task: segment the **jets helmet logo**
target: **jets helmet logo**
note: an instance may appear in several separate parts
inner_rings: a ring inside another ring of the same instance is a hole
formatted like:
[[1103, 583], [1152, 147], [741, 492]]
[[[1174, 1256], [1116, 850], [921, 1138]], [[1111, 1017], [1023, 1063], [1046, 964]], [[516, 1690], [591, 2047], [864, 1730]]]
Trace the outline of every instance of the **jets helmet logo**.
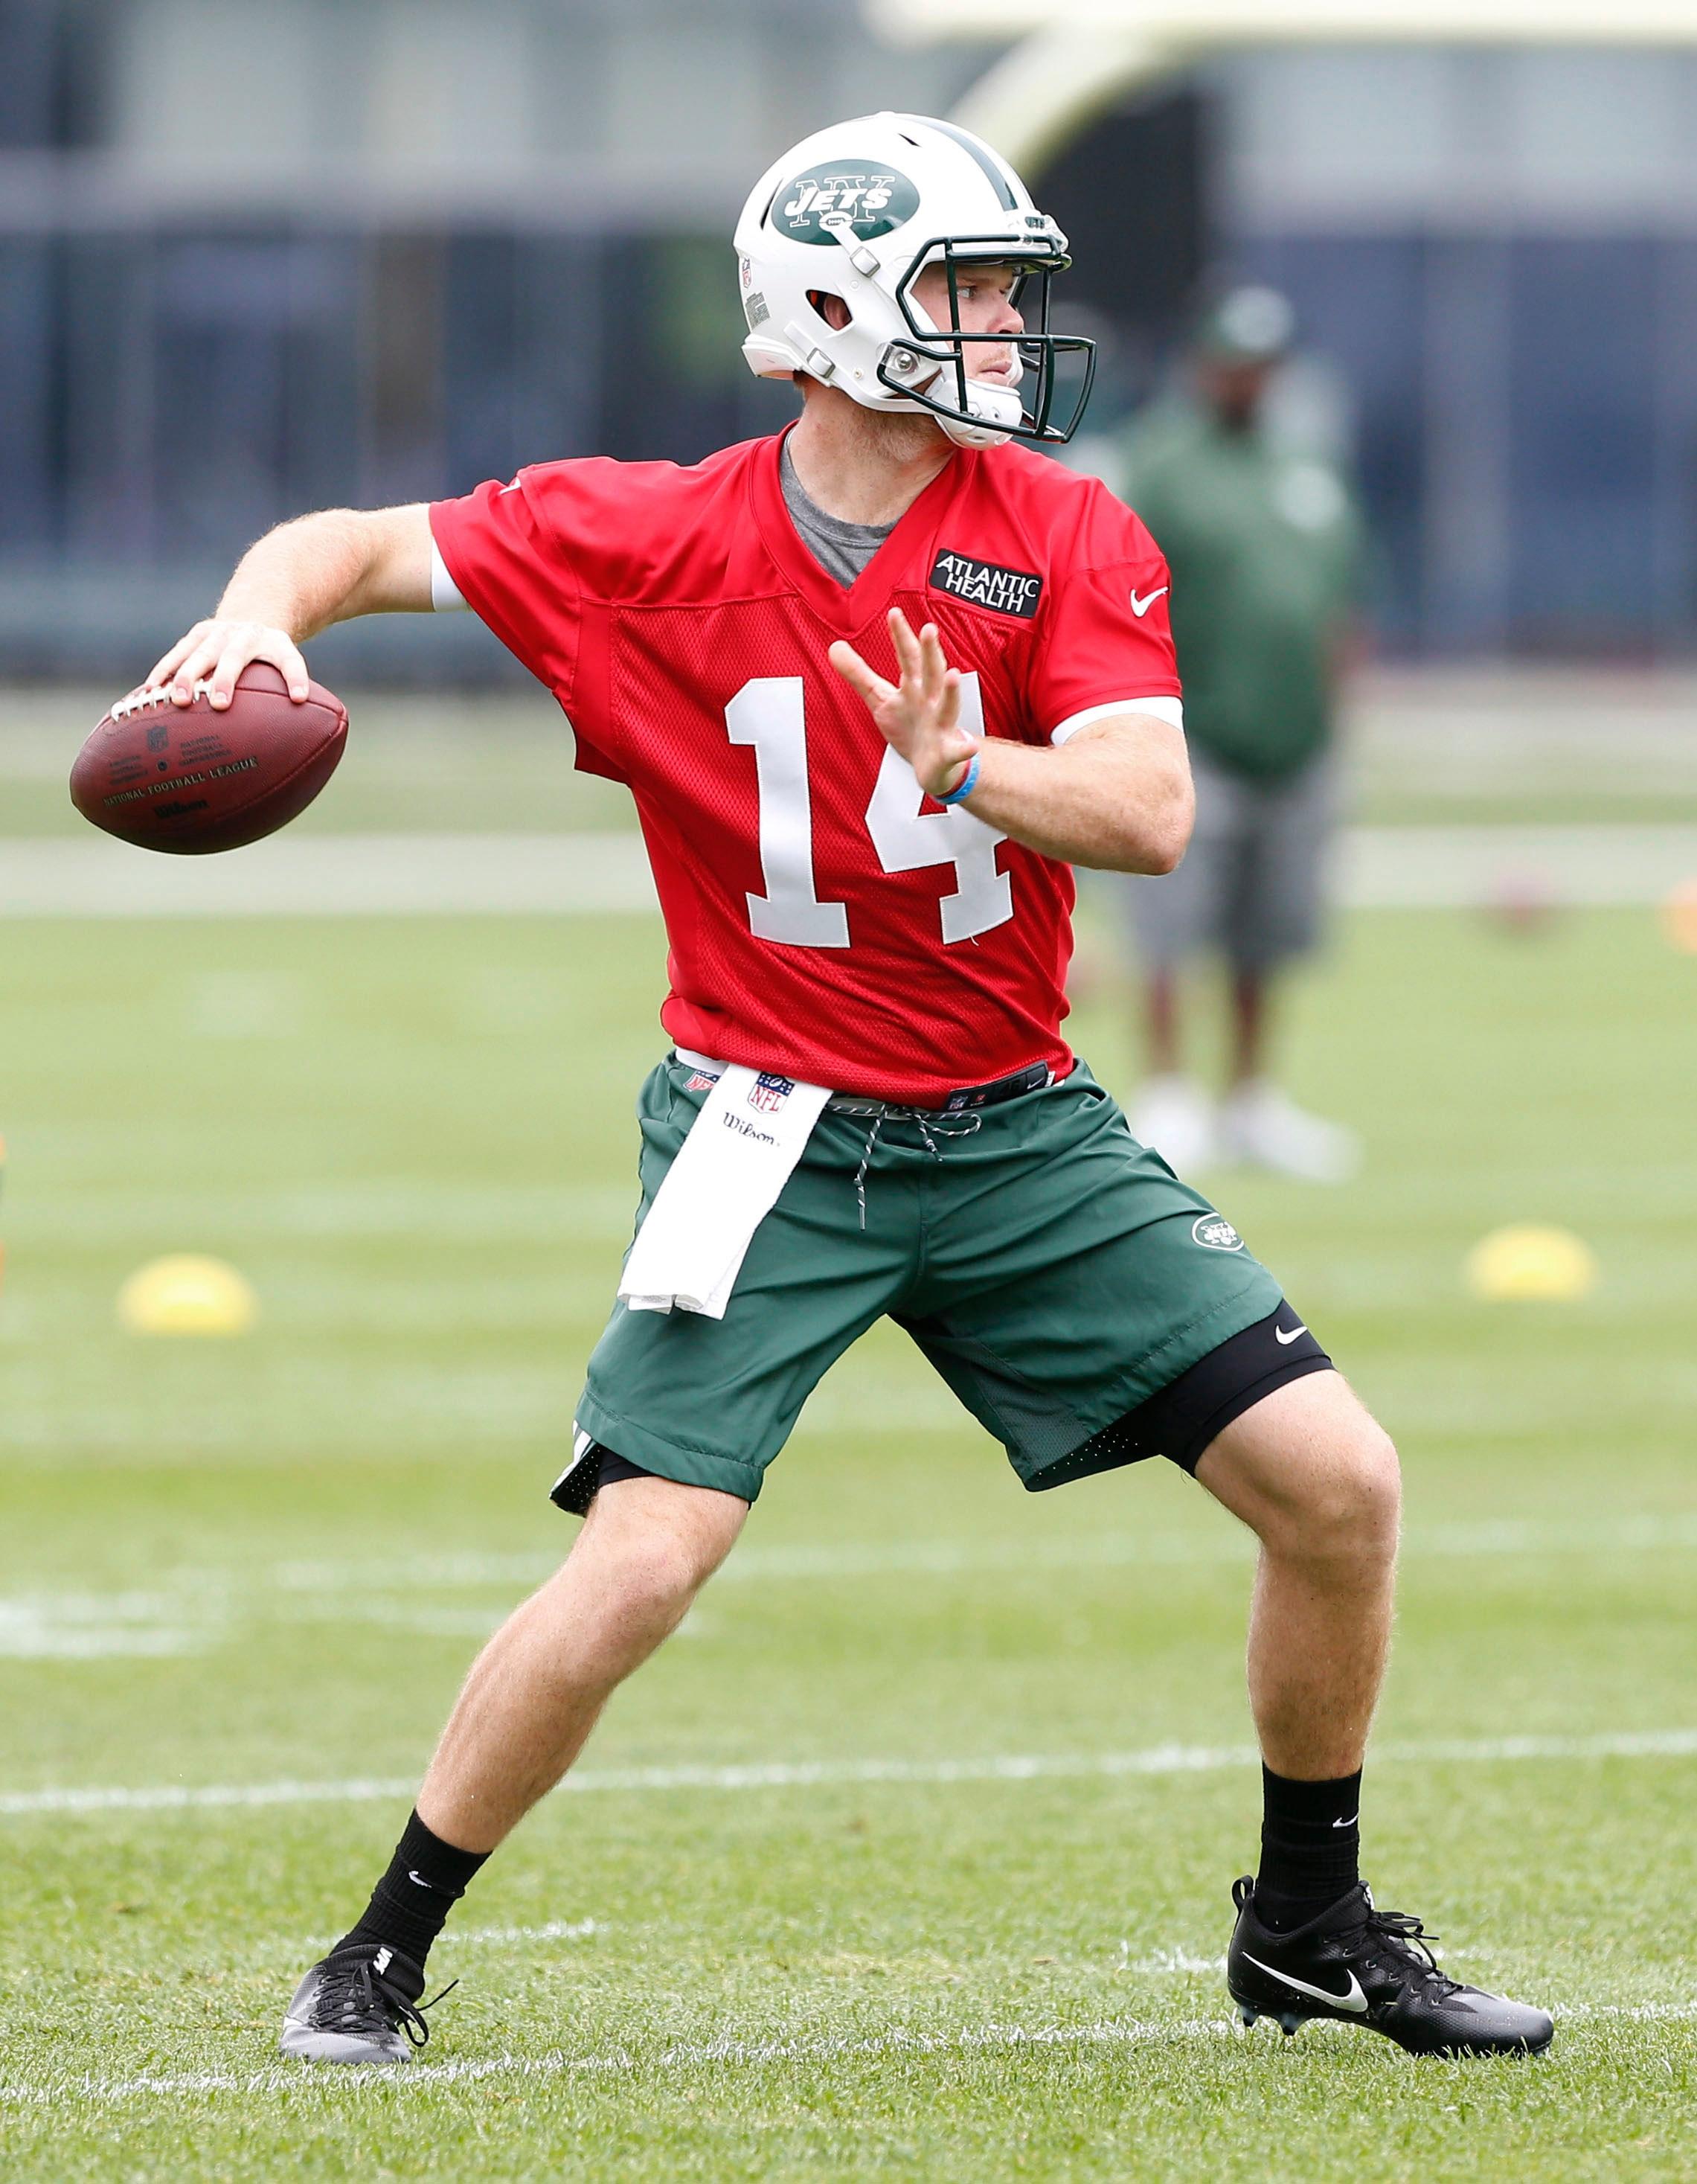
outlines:
[[805, 244], [829, 245], [844, 231], [864, 242], [888, 233], [912, 217], [919, 207], [919, 191], [906, 176], [893, 169], [832, 164], [810, 168], [778, 190], [772, 202], [769, 216], [776, 232]]

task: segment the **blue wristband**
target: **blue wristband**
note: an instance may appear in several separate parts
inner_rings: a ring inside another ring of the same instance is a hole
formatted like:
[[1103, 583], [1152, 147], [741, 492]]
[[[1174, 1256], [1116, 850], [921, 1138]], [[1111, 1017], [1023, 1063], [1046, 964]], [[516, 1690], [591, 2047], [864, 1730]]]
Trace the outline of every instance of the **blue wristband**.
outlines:
[[975, 750], [965, 774], [955, 788], [947, 794], [935, 794], [935, 801], [945, 806], [951, 806], [963, 802], [977, 786], [982, 771], [982, 760], [980, 753]]

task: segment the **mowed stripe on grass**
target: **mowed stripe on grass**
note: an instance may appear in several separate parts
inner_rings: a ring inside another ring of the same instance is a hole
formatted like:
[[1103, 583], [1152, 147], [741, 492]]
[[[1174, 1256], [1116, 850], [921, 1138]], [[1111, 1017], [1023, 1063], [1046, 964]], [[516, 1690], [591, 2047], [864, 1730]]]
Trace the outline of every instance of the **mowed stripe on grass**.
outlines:
[[[222, 861], [164, 859], [97, 834], [5, 841], [0, 864], [0, 918], [598, 915], [652, 911], [656, 900], [643, 840], [635, 833], [336, 834], [308, 831], [280, 833]], [[1568, 825], [1355, 826], [1344, 828], [1338, 850], [1337, 895], [1349, 908], [1444, 908], [1489, 904], [1506, 885], [1530, 886], [1534, 900], [1596, 906], [1653, 904], [1697, 868], [1697, 826], [1602, 822]]]
[[[369, 1624], [427, 1635], [487, 1637], [510, 1612], [513, 1596], [468, 1604], [465, 1593], [528, 1589], [544, 1582], [559, 1565], [559, 1555], [470, 1553], [284, 1563], [254, 1574], [226, 1567], [187, 1567], [161, 1574], [153, 1591], [34, 1591], [0, 1599], [0, 1658], [94, 1662], [125, 1657], [153, 1658], [204, 1651], [270, 1622]], [[1254, 1545], [1243, 1532], [1221, 1527], [1196, 1535], [1128, 1533], [1018, 1541], [922, 1540], [742, 1548], [715, 1577], [715, 1585], [876, 1583], [911, 1575], [965, 1583], [985, 1576], [1248, 1564]], [[1697, 1513], [1629, 1515], [1585, 1523], [1529, 1519], [1494, 1519], [1410, 1526], [1401, 1542], [1402, 1560], [1498, 1560], [1697, 1552]], [[680, 1635], [700, 1627], [693, 1617]]]

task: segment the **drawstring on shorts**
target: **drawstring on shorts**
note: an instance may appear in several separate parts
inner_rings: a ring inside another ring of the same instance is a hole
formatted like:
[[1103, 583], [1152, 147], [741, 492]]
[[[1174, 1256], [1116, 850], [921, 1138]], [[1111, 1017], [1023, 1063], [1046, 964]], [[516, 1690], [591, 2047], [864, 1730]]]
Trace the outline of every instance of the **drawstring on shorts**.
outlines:
[[866, 1179], [877, 1142], [886, 1119], [911, 1122], [916, 1125], [932, 1160], [940, 1161], [942, 1155], [936, 1140], [937, 1136], [962, 1138], [976, 1134], [982, 1126], [982, 1116], [976, 1112], [965, 1115], [958, 1123], [948, 1124], [932, 1119], [932, 1111], [881, 1103], [874, 1110], [854, 1183], [859, 1207], [859, 1226], [863, 1232], [866, 1226]]

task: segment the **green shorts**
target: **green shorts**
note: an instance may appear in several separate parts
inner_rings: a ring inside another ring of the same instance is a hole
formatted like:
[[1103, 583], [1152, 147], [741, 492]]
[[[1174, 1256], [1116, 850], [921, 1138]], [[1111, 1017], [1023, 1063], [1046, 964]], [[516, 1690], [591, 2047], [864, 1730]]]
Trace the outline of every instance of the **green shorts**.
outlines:
[[[971, 1114], [918, 1117], [899, 1110], [878, 1121], [826, 1110], [776, 1203], [755, 1233], [722, 1320], [686, 1312], [632, 1312], [619, 1301], [591, 1359], [576, 1423], [579, 1452], [596, 1442], [648, 1472], [753, 1500], [825, 1371], [876, 1321], [887, 1314], [910, 1334], [968, 1411], [1002, 1444], [1022, 1482], [1033, 1491], [1127, 1460], [1106, 1429], [1281, 1302], [1281, 1288], [1211, 1205], [1132, 1138], [1121, 1109], [1081, 1063], [1065, 1081]], [[654, 1069], [641, 1093], [640, 1224], [706, 1095], [693, 1069], [673, 1057]], [[1085, 1447], [1103, 1435], [1099, 1461]]]

